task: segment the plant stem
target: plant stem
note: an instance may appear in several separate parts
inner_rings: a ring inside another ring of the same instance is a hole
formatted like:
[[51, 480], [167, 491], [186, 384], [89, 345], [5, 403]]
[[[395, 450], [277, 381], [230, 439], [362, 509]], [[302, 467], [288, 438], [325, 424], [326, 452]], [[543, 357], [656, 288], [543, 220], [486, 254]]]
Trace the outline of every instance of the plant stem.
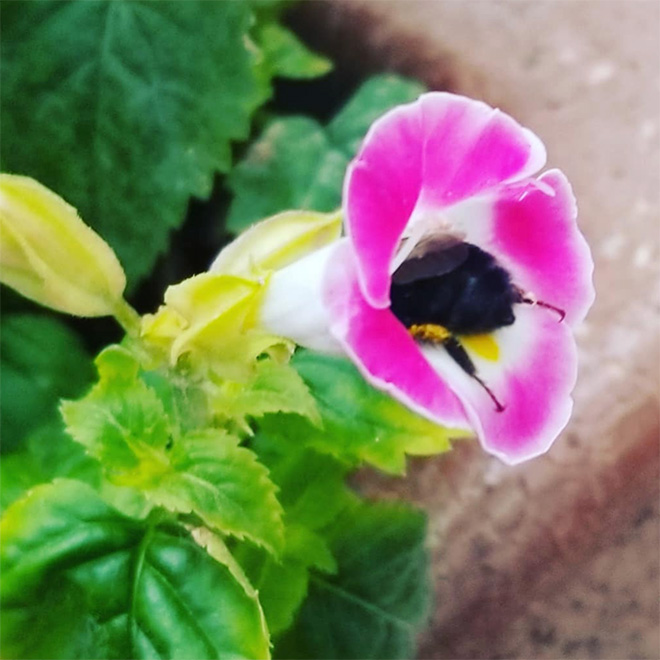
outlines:
[[135, 337], [139, 337], [140, 325], [140, 317], [136, 310], [123, 299], [121, 299], [117, 304], [114, 310], [113, 316], [126, 332], [128, 334]]

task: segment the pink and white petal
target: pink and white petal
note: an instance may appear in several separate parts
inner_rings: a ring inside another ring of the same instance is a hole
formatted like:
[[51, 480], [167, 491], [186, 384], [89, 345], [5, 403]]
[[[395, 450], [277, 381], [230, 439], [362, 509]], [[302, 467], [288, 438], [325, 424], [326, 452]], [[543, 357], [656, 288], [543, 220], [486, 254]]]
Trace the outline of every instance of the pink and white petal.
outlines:
[[507, 114], [484, 103], [456, 95], [445, 93], [430, 93], [420, 97], [419, 103], [425, 135], [424, 144], [423, 189], [419, 204], [425, 210], [442, 209], [489, 190], [503, 182], [519, 180], [534, 174], [542, 168], [546, 160], [545, 147], [536, 135], [521, 126]]
[[577, 351], [570, 327], [539, 309], [519, 306], [516, 310], [516, 324], [497, 331], [493, 336], [499, 348], [499, 358], [495, 361], [486, 359], [471, 351], [470, 355], [477, 369], [478, 374], [505, 407], [505, 411], [499, 412], [485, 390], [456, 364], [441, 347], [424, 347], [423, 352], [442, 378], [449, 382], [461, 400], [485, 450], [509, 464], [516, 464], [546, 452], [569, 420], [572, 408], [571, 392], [577, 377]]
[[373, 308], [363, 297], [357, 277], [355, 258], [349, 246], [343, 244], [335, 253], [331, 267], [326, 274], [326, 286], [324, 301], [332, 318], [331, 331], [368, 382], [378, 389], [385, 391], [411, 409], [424, 416], [449, 428], [466, 429], [470, 427], [462, 404], [425, 358], [407, 330], [389, 310]]
[[568, 324], [574, 325], [582, 321], [596, 296], [592, 282], [593, 262], [589, 248], [576, 223], [577, 208], [570, 184], [560, 170], [550, 170], [535, 180], [504, 186], [492, 194], [476, 198], [447, 211], [448, 220], [452, 228], [465, 236], [465, 240], [481, 247], [495, 256], [502, 265], [511, 273], [514, 283], [538, 299], [564, 310]]
[[372, 125], [356, 158], [348, 169], [344, 189], [346, 229], [355, 247], [358, 260], [358, 273], [364, 296], [374, 307], [385, 308], [389, 303], [389, 268], [407, 224], [413, 216], [427, 217], [470, 197], [487, 191], [502, 183], [527, 177], [542, 167], [546, 159], [545, 147], [534, 134], [518, 125], [511, 117], [480, 102], [448, 93], [432, 92], [421, 96], [416, 102], [401, 106], [387, 113]]
[[414, 111], [415, 103], [393, 109], [372, 125], [355, 160], [348, 167], [344, 185], [345, 230], [354, 245], [359, 261], [358, 272], [364, 295], [374, 307], [383, 308], [389, 306], [389, 290], [390, 284], [389, 267], [416, 204], [422, 185], [422, 150], [424, 135], [420, 114]]

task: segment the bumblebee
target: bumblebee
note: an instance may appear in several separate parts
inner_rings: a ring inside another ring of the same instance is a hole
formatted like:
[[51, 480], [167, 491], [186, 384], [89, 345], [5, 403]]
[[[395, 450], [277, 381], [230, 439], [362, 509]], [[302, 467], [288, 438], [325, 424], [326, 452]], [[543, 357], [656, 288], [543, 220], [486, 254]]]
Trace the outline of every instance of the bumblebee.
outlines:
[[515, 320], [514, 305], [519, 304], [534, 304], [555, 311], [563, 321], [564, 311], [546, 303], [535, 300], [514, 284], [509, 273], [491, 254], [472, 244], [449, 237], [434, 237], [421, 241], [393, 274], [391, 288], [391, 311], [406, 327], [414, 338], [422, 342], [442, 345], [453, 360], [488, 393], [498, 413], [506, 409], [478, 374], [474, 364], [458, 337], [488, 333], [513, 324]]

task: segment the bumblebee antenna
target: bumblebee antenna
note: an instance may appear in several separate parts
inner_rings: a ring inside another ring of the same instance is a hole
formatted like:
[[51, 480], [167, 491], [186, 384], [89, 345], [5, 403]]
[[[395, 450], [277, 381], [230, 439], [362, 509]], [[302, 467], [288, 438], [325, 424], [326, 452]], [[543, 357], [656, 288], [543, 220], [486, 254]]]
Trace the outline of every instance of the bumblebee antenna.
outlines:
[[519, 298], [518, 302], [534, 306], [534, 305], [548, 309], [558, 314], [560, 323], [563, 322], [566, 316], [566, 312], [560, 308], [543, 301], [537, 300], [535, 298], [518, 287], [516, 288]]
[[492, 391], [485, 383], [480, 377], [475, 374], [471, 374], [472, 378], [474, 378], [482, 387], [487, 393], [495, 405], [497, 413], [505, 411], [505, 406], [501, 404]]
[[[532, 304], [548, 309], [555, 312], [559, 315], [559, 323], [563, 322], [566, 316], [566, 312], [562, 309], [552, 305], [543, 301], [533, 301]], [[528, 301], [523, 301], [526, 302]]]

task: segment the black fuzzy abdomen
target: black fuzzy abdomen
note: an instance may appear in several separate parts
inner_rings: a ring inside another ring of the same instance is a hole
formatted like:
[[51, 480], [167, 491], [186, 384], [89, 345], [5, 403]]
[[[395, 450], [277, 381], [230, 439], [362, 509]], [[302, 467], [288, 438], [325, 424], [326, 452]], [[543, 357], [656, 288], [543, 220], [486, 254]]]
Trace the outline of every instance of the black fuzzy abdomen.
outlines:
[[441, 325], [453, 333], [469, 335], [489, 332], [514, 323], [513, 305], [520, 300], [520, 295], [511, 281], [509, 273], [488, 253], [469, 243], [466, 260], [450, 272], [402, 284], [393, 283], [391, 287], [391, 311], [407, 327], [417, 324], [430, 324]]

